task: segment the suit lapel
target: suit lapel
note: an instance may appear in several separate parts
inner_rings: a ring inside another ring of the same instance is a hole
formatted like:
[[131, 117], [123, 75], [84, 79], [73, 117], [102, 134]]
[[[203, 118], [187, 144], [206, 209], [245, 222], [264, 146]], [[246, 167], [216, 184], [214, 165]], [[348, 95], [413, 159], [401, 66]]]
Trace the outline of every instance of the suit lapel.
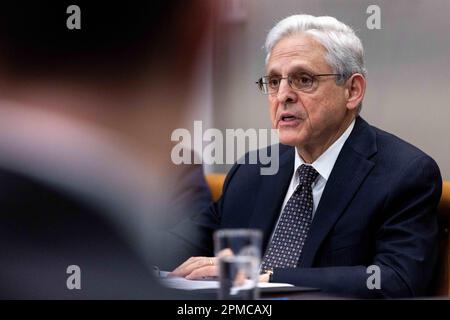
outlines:
[[365, 121], [358, 117], [356, 121], [354, 129], [343, 147], [337, 159], [324, 190], [313, 221], [311, 226], [310, 233], [304, 247], [300, 264], [303, 267], [311, 267], [314, 261], [315, 256], [322, 242], [346, 208], [363, 181], [375, 164], [367, 159], [376, 152], [376, 146], [375, 133]]
[[277, 174], [271, 175], [260, 176], [260, 183], [256, 199], [255, 205], [250, 222], [250, 228], [262, 229], [263, 233], [263, 248], [265, 248], [277, 219], [284, 199], [291, 180], [294, 168], [294, 156], [295, 148], [289, 146], [288, 149], [280, 155], [279, 164], [279, 170]]

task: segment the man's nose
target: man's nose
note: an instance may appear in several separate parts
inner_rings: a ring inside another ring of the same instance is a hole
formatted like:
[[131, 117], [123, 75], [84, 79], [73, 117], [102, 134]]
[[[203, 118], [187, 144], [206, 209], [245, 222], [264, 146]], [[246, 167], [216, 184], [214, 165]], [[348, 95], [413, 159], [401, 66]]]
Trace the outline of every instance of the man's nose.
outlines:
[[296, 97], [297, 97], [296, 93], [291, 87], [288, 82], [288, 79], [282, 79], [280, 82], [277, 94], [277, 99], [281, 104], [290, 103], [295, 103], [296, 101]]

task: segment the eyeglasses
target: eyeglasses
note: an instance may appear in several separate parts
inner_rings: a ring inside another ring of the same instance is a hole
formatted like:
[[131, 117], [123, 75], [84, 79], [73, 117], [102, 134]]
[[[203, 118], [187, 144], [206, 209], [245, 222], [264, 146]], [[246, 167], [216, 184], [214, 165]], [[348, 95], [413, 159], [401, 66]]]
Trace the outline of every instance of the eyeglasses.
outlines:
[[292, 89], [301, 91], [306, 92], [311, 91], [317, 87], [319, 77], [332, 76], [337, 76], [342, 77], [342, 74], [311, 74], [304, 72], [299, 72], [290, 74], [286, 77], [282, 77], [277, 75], [267, 76], [261, 77], [256, 83], [261, 91], [265, 94], [272, 94], [277, 93], [282, 79], [287, 79], [289, 85]]

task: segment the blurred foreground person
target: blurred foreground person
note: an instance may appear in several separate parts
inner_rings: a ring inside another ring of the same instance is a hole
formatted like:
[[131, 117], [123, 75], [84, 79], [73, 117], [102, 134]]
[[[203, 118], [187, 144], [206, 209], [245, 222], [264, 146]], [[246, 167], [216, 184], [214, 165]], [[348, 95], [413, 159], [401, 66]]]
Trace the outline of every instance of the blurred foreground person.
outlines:
[[81, 2], [79, 6], [79, 29], [68, 29], [68, 19], [75, 11], [66, 12], [71, 3], [60, 1], [51, 5], [45, 2], [2, 4], [0, 8], [0, 277], [0, 299], [89, 299], [168, 298], [177, 297], [161, 289], [151, 275], [151, 262], [145, 258], [154, 255], [158, 243], [151, 238], [162, 219], [158, 212], [170, 213], [170, 195], [166, 188], [170, 183], [170, 132], [181, 125], [195, 58], [207, 25], [205, 17], [211, 12], [204, 1], [182, 1], [172, 0], [130, 4], [112, 4], [104, 5]]

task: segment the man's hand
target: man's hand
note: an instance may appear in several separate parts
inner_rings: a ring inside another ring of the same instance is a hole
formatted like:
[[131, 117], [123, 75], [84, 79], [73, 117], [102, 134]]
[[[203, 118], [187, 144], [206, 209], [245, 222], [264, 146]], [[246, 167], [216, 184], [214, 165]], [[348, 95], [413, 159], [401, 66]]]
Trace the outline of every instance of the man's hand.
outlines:
[[[183, 263], [170, 273], [167, 275], [170, 277], [178, 276], [179, 277], [183, 277], [190, 280], [199, 280], [210, 277], [217, 277], [218, 273], [217, 258], [213, 257], [191, 257]], [[229, 256], [234, 255], [230, 249], [225, 249], [219, 252], [219, 256]]]
[[193, 280], [203, 279], [207, 277], [214, 277], [218, 275], [217, 258], [209, 257], [191, 257], [183, 263], [170, 273], [167, 275], [170, 277], [178, 276], [179, 277], [185, 277], [186, 279]]
[[265, 283], [269, 282], [270, 276], [270, 274], [268, 273], [264, 273], [266, 274], [261, 274], [259, 277], [259, 282], [265, 282]]

